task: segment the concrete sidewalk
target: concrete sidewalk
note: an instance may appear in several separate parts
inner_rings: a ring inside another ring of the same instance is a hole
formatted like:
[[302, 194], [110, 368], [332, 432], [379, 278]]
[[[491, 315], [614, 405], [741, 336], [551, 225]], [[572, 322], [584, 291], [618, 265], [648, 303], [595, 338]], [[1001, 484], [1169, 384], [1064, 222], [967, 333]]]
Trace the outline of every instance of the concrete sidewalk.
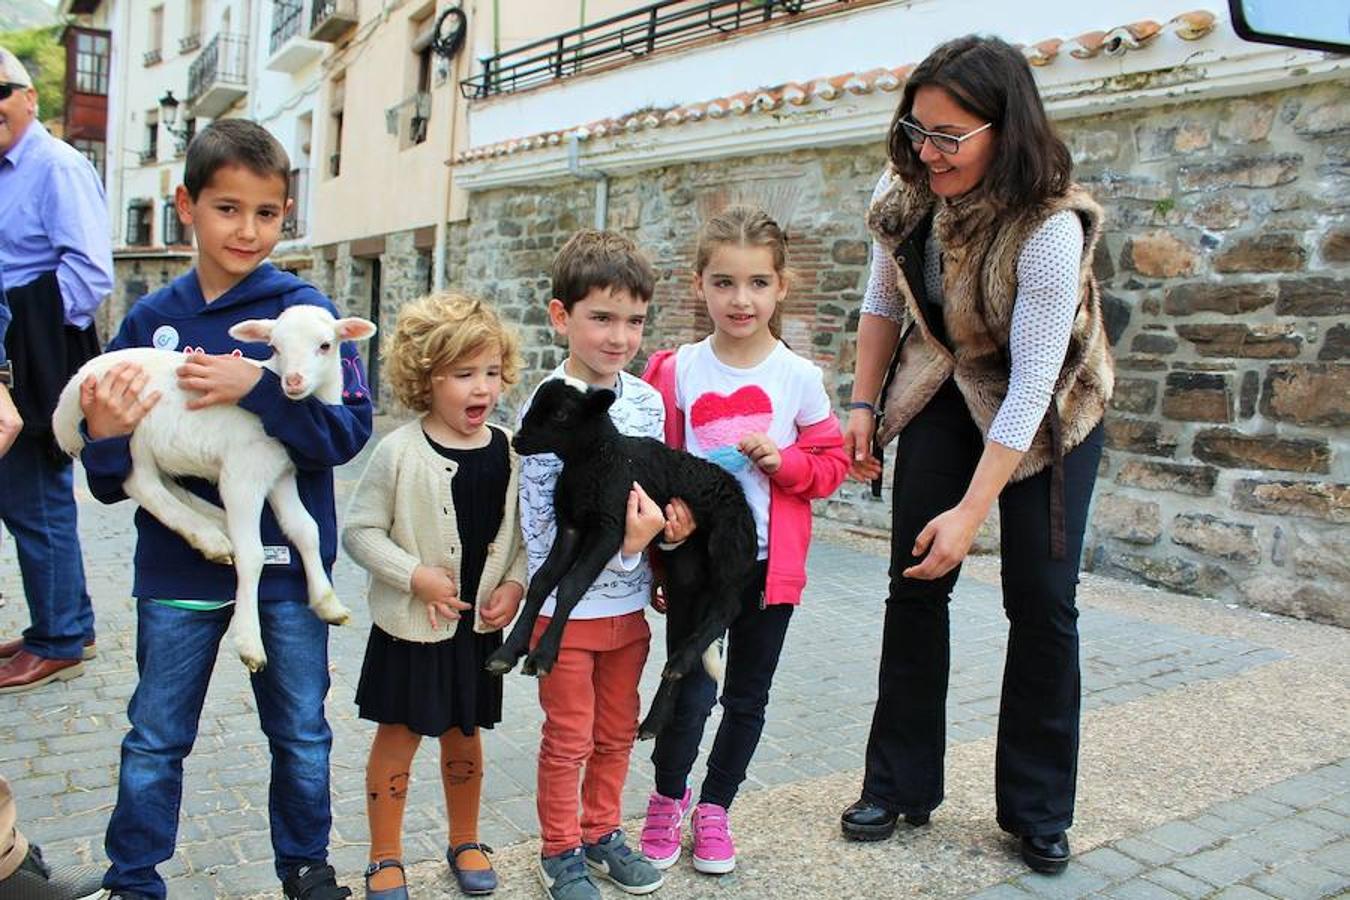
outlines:
[[[1087, 575], [1080, 590], [1085, 708], [1073, 866], [1056, 879], [1028, 874], [993, 820], [993, 737], [1006, 628], [999, 601], [996, 559], [970, 562], [954, 603], [946, 801], [928, 826], [870, 846], [844, 842], [837, 815], [857, 794], [875, 687], [886, 565], [884, 543], [825, 525], [811, 552], [808, 594], [793, 623], [775, 685], [765, 737], [733, 814], [739, 862], [736, 872], [719, 878], [696, 875], [684, 860], [670, 871], [661, 897], [952, 897], [1325, 897], [1350, 891], [1350, 636], [1338, 629], [1264, 615]], [[0, 699], [0, 769], [14, 784], [23, 827], [53, 858], [102, 862], [102, 833], [115, 798], [118, 749], [134, 679], [134, 610], [128, 597], [131, 505], [105, 508], [82, 495], [81, 514], [90, 585], [99, 619], [99, 655], [81, 679]], [[178, 853], [163, 868], [173, 898], [277, 897], [267, 826], [268, 754], [242, 664], [223, 646], [186, 776]], [[543, 896], [535, 877], [534, 758], [540, 720], [532, 678], [507, 677], [506, 721], [487, 735], [482, 838], [496, 847], [502, 898]], [[343, 557], [334, 576], [340, 594], [356, 612], [354, 624], [332, 632], [333, 688], [328, 711], [334, 728], [332, 861], [359, 898], [366, 855], [363, 774], [372, 728], [355, 717], [353, 699], [367, 630], [363, 573]], [[443, 861], [446, 829], [434, 748], [428, 745], [415, 762], [404, 848], [413, 897], [458, 895]], [[0, 634], [16, 634], [28, 621], [11, 544], [0, 547]], [[625, 814], [640, 817], [651, 783], [650, 744], [638, 745], [625, 798]], [[660, 618], [652, 617], [655, 637], [643, 697], [651, 696], [663, 646]], [[338, 472], [344, 497], [360, 473], [360, 460]]]

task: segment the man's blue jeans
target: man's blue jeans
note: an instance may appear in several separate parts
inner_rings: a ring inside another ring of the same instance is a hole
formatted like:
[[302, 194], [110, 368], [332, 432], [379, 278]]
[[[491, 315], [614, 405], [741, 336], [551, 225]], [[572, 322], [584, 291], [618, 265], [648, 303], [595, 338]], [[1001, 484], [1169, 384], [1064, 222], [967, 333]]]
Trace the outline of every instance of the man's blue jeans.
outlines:
[[[162, 900], [167, 888], [154, 868], [174, 854], [182, 791], [182, 761], [192, 749], [218, 646], [232, 619], [233, 605], [212, 611], [183, 610], [148, 600], [138, 600], [137, 662], [140, 680], [127, 710], [131, 729], [122, 744], [118, 797], [104, 841], [110, 867], [103, 881], [105, 888], [125, 890]], [[279, 879], [302, 863], [326, 861], [330, 825], [329, 763], [332, 735], [323, 710], [329, 683], [326, 627], [301, 600], [260, 603], [260, 618], [268, 666], [250, 677], [262, 728], [268, 738], [272, 761], [269, 807], [271, 835]], [[243, 665], [231, 657], [226, 664]]]
[[81, 659], [83, 643], [94, 639], [94, 617], [85, 582], [84, 568], [77, 528], [77, 508], [73, 493], [73, 466], [57, 464], [45, 438], [21, 434], [6, 455], [0, 458], [0, 518], [14, 537], [31, 624], [23, 633], [24, 648], [40, 657], [58, 659]]

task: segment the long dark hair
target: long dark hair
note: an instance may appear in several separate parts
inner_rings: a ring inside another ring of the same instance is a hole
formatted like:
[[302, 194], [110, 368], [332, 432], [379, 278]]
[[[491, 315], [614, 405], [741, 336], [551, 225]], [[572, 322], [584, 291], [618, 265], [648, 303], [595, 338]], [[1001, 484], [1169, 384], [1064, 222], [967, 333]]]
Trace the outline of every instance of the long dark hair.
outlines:
[[968, 35], [945, 42], [930, 53], [909, 77], [889, 130], [888, 147], [890, 159], [903, 180], [916, 181], [926, 176], [925, 167], [899, 122], [910, 115], [917, 90], [925, 86], [943, 87], [966, 112], [992, 123], [997, 132], [997, 147], [979, 188], [996, 208], [1001, 210], [1030, 205], [1064, 192], [1071, 182], [1072, 162], [1068, 148], [1055, 132], [1047, 116], [1028, 62], [1019, 51], [999, 38]]

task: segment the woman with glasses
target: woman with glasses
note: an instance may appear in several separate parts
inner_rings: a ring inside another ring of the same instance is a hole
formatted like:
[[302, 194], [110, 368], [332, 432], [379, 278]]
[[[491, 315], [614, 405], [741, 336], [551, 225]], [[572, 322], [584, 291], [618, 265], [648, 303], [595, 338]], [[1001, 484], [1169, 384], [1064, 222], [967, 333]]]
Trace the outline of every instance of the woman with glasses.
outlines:
[[996, 500], [1000, 515], [1003, 603], [1010, 626], [1002, 689], [996, 757], [997, 824], [1020, 839], [1022, 858], [1034, 870], [1051, 873], [1065, 869], [1075, 793], [1080, 689], [1075, 593], [1087, 512], [1102, 448], [1101, 420], [1113, 385], [1113, 366], [1091, 264], [1101, 232], [1102, 210], [1071, 178], [1071, 156], [1049, 123], [1029, 68], [1021, 53], [1001, 40], [968, 36], [941, 45], [915, 69], [905, 87], [889, 135], [889, 165], [876, 188], [866, 219], [875, 239], [871, 277], [863, 304], [846, 444], [858, 479], [881, 478], [880, 448], [896, 437], [891, 567], [876, 706], [861, 797], [841, 817], [845, 837], [875, 841], [891, 835], [899, 820], [921, 827], [943, 799], [945, 708], [950, 657], [948, 604], [964, 558]]

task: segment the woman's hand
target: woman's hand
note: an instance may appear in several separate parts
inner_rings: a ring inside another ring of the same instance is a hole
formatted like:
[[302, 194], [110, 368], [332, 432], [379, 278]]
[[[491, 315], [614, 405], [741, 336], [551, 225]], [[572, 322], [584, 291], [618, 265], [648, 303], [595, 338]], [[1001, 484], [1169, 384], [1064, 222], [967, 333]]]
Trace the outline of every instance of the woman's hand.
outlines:
[[515, 581], [506, 581], [493, 590], [481, 611], [481, 618], [484, 625], [493, 630], [502, 630], [514, 619], [525, 592], [525, 586]]
[[883, 465], [872, 455], [872, 445], [877, 419], [871, 410], [863, 409], [854, 409], [849, 411], [849, 416], [843, 433], [844, 449], [850, 460], [850, 474], [854, 479], [865, 482], [870, 482], [881, 475]]
[[759, 432], [753, 432], [743, 437], [737, 445], [737, 449], [762, 471], [767, 475], [773, 475], [781, 466], [782, 461], [780, 452], [777, 446], [766, 434]]
[[451, 570], [438, 566], [419, 565], [412, 574], [411, 585], [413, 595], [427, 606], [428, 619], [433, 629], [439, 628], [438, 615], [444, 620], [448, 629], [451, 622], [459, 620], [462, 612], [471, 608], [470, 604], [459, 599], [458, 590]]
[[941, 577], [960, 565], [968, 554], [974, 539], [987, 514], [977, 512], [962, 504], [939, 515], [928, 523], [917, 537], [911, 552], [915, 558], [922, 558], [919, 563], [904, 570], [903, 575], [908, 578], [924, 580], [933, 580]]

